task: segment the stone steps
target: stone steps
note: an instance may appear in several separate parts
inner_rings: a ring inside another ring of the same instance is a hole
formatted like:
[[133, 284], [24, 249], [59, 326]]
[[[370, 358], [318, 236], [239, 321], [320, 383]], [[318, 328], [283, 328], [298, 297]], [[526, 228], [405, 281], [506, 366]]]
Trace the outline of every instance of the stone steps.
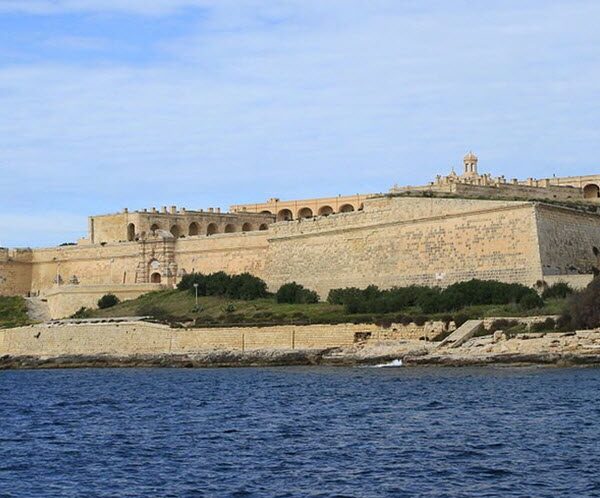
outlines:
[[483, 326], [483, 320], [468, 320], [439, 344], [436, 349], [445, 347], [452, 348], [456, 348], [460, 346], [475, 335]]

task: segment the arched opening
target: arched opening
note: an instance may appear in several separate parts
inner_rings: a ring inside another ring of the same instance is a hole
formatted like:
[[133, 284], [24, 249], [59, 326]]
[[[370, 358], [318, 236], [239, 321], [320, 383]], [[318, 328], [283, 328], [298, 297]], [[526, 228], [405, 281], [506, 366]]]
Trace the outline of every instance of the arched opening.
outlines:
[[592, 199], [599, 198], [600, 196], [600, 189], [598, 185], [594, 184], [587, 184], [583, 189], [584, 198], [587, 199]]
[[162, 283], [161, 282], [161, 274], [158, 272], [154, 272], [153, 274], [152, 272], [150, 279], [151, 283], [158, 284]]
[[311, 218], [313, 217], [313, 212], [310, 208], [306, 207], [301, 209], [298, 211], [298, 218], [302, 219]]
[[340, 207], [340, 212], [343, 213], [353, 212], [355, 210], [353, 205], [349, 204], [345, 204]]
[[135, 225], [132, 223], [130, 223], [127, 228], [127, 240], [130, 241], [134, 241], [135, 239]]
[[335, 213], [332, 207], [327, 205], [320, 208], [319, 207], [318, 215], [321, 216], [328, 216]]
[[181, 233], [181, 230], [179, 226], [177, 225], [173, 225], [170, 230], [171, 233], [176, 239], [180, 237]]
[[242, 232], [248, 232], [253, 230], [252, 224], [247, 222], [242, 225]]
[[259, 226], [259, 230], [262, 231], [268, 230], [268, 225], [264, 223]]
[[152, 235], [156, 235], [156, 233], [160, 228], [160, 227], [157, 223], [151, 225], [150, 230], [152, 234]]
[[273, 213], [271, 211], [267, 210], [262, 210], [260, 214], [265, 214], [272, 215]]
[[277, 221], [291, 221], [293, 218], [293, 213], [288, 209], [284, 209], [280, 210], [277, 216]]
[[225, 227], [224, 232], [227, 233], [233, 233], [237, 230], [236, 229], [235, 225], [231, 224], [227, 224]]
[[218, 233], [218, 226], [214, 223], [210, 223], [207, 228], [207, 234], [208, 236], [213, 235]]
[[188, 232], [189, 236], [197, 236], [199, 233], [199, 227], [198, 223], [194, 222], [192, 222], [189, 226]]

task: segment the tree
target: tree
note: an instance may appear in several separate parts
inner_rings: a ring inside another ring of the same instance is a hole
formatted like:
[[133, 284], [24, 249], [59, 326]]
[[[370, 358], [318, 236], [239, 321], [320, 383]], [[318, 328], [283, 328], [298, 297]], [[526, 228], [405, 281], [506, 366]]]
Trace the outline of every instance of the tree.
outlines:
[[100, 309], [104, 309], [112, 307], [116, 305], [120, 302], [119, 298], [113, 294], [109, 293], [101, 297], [98, 302], [98, 306]]

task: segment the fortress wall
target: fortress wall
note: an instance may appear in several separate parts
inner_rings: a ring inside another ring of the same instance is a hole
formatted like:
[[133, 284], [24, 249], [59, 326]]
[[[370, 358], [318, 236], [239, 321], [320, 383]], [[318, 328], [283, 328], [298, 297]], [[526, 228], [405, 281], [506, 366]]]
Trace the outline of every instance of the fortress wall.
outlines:
[[232, 274], [247, 272], [262, 278], [268, 277], [265, 273], [265, 261], [268, 248], [269, 231], [258, 231], [229, 234], [221, 234], [208, 237], [205, 236], [179, 239], [176, 246], [175, 255], [179, 270], [184, 270], [188, 273], [196, 272], [207, 273], [222, 271]]
[[[532, 285], [541, 278], [541, 269], [537, 240], [534, 205], [530, 203], [502, 203], [481, 201], [465, 202], [472, 210], [413, 221], [389, 221], [393, 219], [405, 220], [421, 212], [431, 199], [387, 198], [387, 212], [382, 209], [380, 217], [374, 211], [370, 217], [371, 225], [348, 227], [341, 217], [329, 217], [320, 231], [311, 229], [301, 230], [302, 224], [311, 227], [310, 221], [293, 224], [278, 224], [274, 236], [270, 241], [266, 272], [271, 288], [294, 280], [316, 290], [324, 300], [331, 288], [352, 286], [363, 287], [373, 284], [386, 288], [396, 285], [422, 284], [427, 285], [448, 285], [457, 281], [474, 278], [491, 279]], [[448, 211], [464, 202], [449, 201]]]
[[127, 241], [127, 225], [132, 222], [137, 222], [138, 216], [134, 213], [115, 213], [117, 214], [104, 215], [91, 217], [89, 220], [89, 230], [91, 243], [96, 244], [103, 242], [118, 241]]
[[0, 295], [23, 295], [29, 293], [31, 286], [31, 260], [32, 254], [30, 249], [12, 249], [0, 248]]
[[271, 349], [320, 349], [353, 345], [356, 333], [374, 331], [377, 327], [373, 325], [334, 325], [280, 326], [261, 328], [172, 329], [167, 326], [141, 322], [125, 322], [120, 324], [108, 323], [92, 323], [57, 325], [40, 325], [0, 330], [0, 355], [52, 357], [70, 355], [99, 355], [104, 354], [121, 356], [163, 354], [183, 354], [221, 349], [242, 350]]
[[582, 193], [578, 188], [560, 187], [554, 186], [540, 187], [520, 184], [516, 185], [508, 183], [496, 185], [478, 185], [455, 183], [451, 185], [451, 191], [459, 195], [479, 196], [501, 198], [543, 199], [560, 200], [565, 201], [582, 200]]
[[116, 244], [59, 247], [47, 249], [37, 249], [33, 251], [32, 268], [32, 283], [31, 288], [34, 292], [41, 291], [42, 293], [55, 285], [57, 270], [64, 284], [68, 284], [71, 277], [76, 276], [81, 285], [89, 285], [135, 283], [135, 270], [137, 265], [139, 253], [139, 247], [136, 242]]
[[571, 209], [545, 205], [537, 205], [536, 211], [543, 275], [592, 274], [594, 267], [600, 269], [600, 216], [596, 214], [590, 214], [577, 211]]
[[417, 340], [424, 336], [432, 338], [444, 328], [442, 322], [429, 322], [423, 326], [394, 324], [386, 329], [370, 324], [306, 325], [301, 326], [243, 327], [197, 329], [174, 329], [164, 325], [135, 321], [115, 323], [93, 323], [87, 322], [37, 325], [10, 329], [0, 329], [0, 355], [54, 357], [74, 355], [104, 355], [123, 356], [146, 355], [187, 354], [217, 350], [249, 351], [254, 350], [305, 350], [352, 346], [355, 342], [365, 340], [376, 342], [394, 340]]
[[391, 197], [387, 196], [369, 199], [365, 201], [364, 210], [359, 212], [343, 213], [329, 216], [278, 223], [270, 226], [270, 231], [274, 237], [318, 233], [323, 231], [345, 229], [353, 227], [370, 226], [378, 224], [392, 223], [448, 216], [478, 210], [511, 206], [515, 205], [515, 201], [490, 201], [484, 200], [412, 197]]

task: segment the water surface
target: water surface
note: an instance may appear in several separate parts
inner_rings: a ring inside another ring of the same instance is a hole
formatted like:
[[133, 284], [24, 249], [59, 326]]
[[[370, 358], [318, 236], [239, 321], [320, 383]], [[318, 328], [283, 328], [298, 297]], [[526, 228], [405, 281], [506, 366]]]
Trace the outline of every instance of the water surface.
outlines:
[[449, 497], [600, 496], [600, 369], [496, 368], [404, 368], [386, 369], [306, 368], [240, 369], [113, 369], [13, 371], [0, 372], [0, 497], [178, 497], [227, 496]]

